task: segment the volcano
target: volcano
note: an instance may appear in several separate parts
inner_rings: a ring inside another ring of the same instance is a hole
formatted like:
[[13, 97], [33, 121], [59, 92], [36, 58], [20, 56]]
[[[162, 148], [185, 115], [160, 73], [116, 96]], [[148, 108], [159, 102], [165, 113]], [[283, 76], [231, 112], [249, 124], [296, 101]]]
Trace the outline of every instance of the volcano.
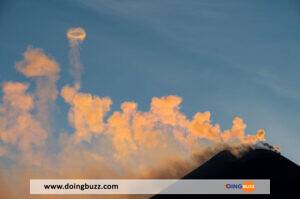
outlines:
[[[299, 198], [299, 191], [297, 191], [297, 186], [299, 185], [300, 175], [300, 169], [298, 165], [283, 156], [279, 153], [271, 150], [261, 149], [252, 149], [237, 157], [228, 150], [223, 151], [212, 157], [211, 159], [182, 178], [185, 179], [270, 179], [271, 187], [270, 185], [271, 195], [179, 195], [183, 198], [273, 198], [277, 196], [285, 196], [289, 199], [288, 195], [294, 198]], [[162, 198], [176, 198], [176, 195], [157, 195], [153, 197], [153, 199]]]

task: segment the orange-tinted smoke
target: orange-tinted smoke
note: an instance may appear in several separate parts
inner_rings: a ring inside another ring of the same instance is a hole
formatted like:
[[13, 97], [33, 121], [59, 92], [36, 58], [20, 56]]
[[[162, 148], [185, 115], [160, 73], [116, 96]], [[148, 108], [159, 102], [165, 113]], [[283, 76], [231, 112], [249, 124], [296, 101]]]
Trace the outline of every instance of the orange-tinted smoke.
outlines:
[[103, 119], [106, 112], [109, 111], [112, 101], [108, 98], [102, 98], [85, 93], [78, 92], [75, 87], [65, 86], [62, 90], [61, 94], [65, 101], [71, 105], [71, 108], [68, 115], [69, 121], [71, 125], [76, 129], [75, 135], [77, 140], [90, 140], [92, 135], [101, 133], [103, 131], [104, 127]]
[[102, 133], [111, 138], [112, 145], [114, 149], [114, 157], [123, 158], [127, 158], [133, 156], [142, 151], [152, 150], [155, 148], [164, 148], [173, 147], [173, 145], [180, 145], [185, 148], [191, 149], [198, 145], [201, 149], [201, 143], [199, 140], [204, 139], [215, 144], [232, 144], [236, 145], [243, 144], [253, 144], [259, 141], [263, 141], [265, 134], [263, 130], [259, 130], [256, 135], [246, 135], [245, 131], [246, 125], [240, 117], [234, 118], [232, 126], [229, 130], [222, 131], [218, 124], [211, 124], [210, 112], [197, 112], [193, 119], [189, 119], [180, 110], [181, 98], [177, 96], [154, 97], [151, 102], [150, 110], [147, 112], [142, 112], [137, 109], [138, 105], [133, 102], [125, 102], [121, 104], [121, 111], [116, 111], [109, 116], [106, 123], [103, 119], [105, 114], [109, 109], [111, 102], [110, 98], [102, 98], [85, 93], [81, 93], [72, 87], [65, 86], [61, 93], [66, 102], [71, 105], [69, 113], [69, 122], [76, 129], [74, 133], [78, 139], [84, 141], [92, 135], [96, 136]]
[[80, 53], [79, 44], [84, 41], [86, 37], [86, 33], [84, 29], [80, 27], [76, 27], [78, 28], [71, 28], [68, 30], [66, 35], [69, 41], [70, 47], [69, 56], [71, 67], [71, 73], [74, 79], [74, 85], [76, 88], [80, 88], [81, 82], [82, 65], [80, 61]]
[[31, 165], [32, 164], [38, 164], [39, 161], [33, 148], [37, 148], [43, 144], [47, 137], [47, 133], [35, 116], [32, 112], [34, 106], [34, 99], [33, 95], [27, 92], [29, 85], [24, 83], [16, 82], [7, 82], [3, 84], [3, 102], [1, 106], [0, 125], [0, 141], [2, 142], [3, 146], [2, 146], [5, 150], [5, 155], [11, 157], [15, 155], [11, 153], [11, 147], [17, 147], [20, 151], [22, 155], [18, 157], [21, 159], [25, 158], [25, 161], [29, 161]]
[[50, 131], [51, 112], [58, 94], [58, 90], [56, 84], [57, 79], [58, 81], [58, 76], [60, 69], [58, 63], [52, 58], [44, 53], [42, 49], [34, 48], [30, 47], [23, 53], [23, 60], [17, 62], [16, 67], [17, 70], [27, 77], [34, 80], [36, 84], [35, 98], [35, 102], [37, 111], [37, 116], [44, 127], [49, 131]]
[[29, 48], [25, 51], [23, 59], [16, 64], [17, 70], [25, 76], [35, 81], [36, 87], [35, 91], [30, 92], [29, 83], [13, 82], [5, 82], [2, 87], [3, 93], [2, 101], [0, 105], [0, 156], [12, 159], [16, 167], [5, 169], [15, 174], [14, 179], [21, 181], [16, 171], [27, 174], [22, 180], [26, 181], [33, 176], [37, 178], [156, 178], [178, 178], [213, 155], [226, 147], [239, 147], [248, 146], [265, 140], [265, 132], [261, 129], [255, 134], [245, 134], [246, 125], [240, 117], [234, 117], [231, 128], [224, 130], [219, 125], [212, 122], [211, 112], [196, 112], [192, 118], [187, 117], [180, 109], [182, 100], [179, 96], [173, 95], [152, 98], [148, 112], [139, 110], [137, 102], [129, 101], [121, 102], [120, 109], [110, 112], [112, 101], [109, 97], [101, 97], [79, 90], [81, 81], [81, 66], [79, 56], [79, 43], [85, 39], [86, 35], [85, 31], [79, 27], [68, 31], [67, 36], [70, 42], [70, 60], [75, 82], [73, 86], [67, 85], [60, 89], [60, 95], [69, 107], [67, 121], [74, 130], [70, 131], [57, 129], [61, 131], [57, 139], [53, 139], [51, 145], [56, 147], [57, 151], [47, 152], [43, 150], [44, 145], [49, 143], [49, 121], [51, 117], [51, 105], [55, 104], [58, 97], [58, 90], [56, 84], [59, 74], [60, 68], [55, 59], [45, 54], [42, 49]]

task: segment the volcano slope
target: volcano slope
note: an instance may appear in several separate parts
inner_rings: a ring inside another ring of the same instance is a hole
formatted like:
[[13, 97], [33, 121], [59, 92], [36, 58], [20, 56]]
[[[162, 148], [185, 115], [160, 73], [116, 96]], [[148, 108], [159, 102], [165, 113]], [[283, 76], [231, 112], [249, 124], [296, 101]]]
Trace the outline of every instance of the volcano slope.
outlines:
[[299, 182], [300, 178], [300, 166], [286, 158], [279, 153], [271, 150], [261, 149], [252, 149], [239, 156], [235, 156], [228, 150], [223, 151], [212, 157], [211, 159], [182, 178], [185, 179], [271, 179], [271, 194], [269, 195], [216, 195], [156, 195], [152, 197], [153, 199], [162, 198], [175, 198], [179, 196], [181, 198], [248, 198], [273, 198], [277, 196], [288, 198], [299, 198], [299, 191], [297, 189], [300, 184]]

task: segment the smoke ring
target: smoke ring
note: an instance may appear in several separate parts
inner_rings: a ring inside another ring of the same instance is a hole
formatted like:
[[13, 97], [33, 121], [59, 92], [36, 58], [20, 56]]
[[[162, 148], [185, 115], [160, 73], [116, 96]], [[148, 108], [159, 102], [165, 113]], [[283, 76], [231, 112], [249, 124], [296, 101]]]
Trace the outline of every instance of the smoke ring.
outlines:
[[78, 28], [70, 28], [67, 33], [67, 38], [72, 41], [83, 41], [86, 37], [86, 33], [84, 29], [80, 27], [76, 27]]

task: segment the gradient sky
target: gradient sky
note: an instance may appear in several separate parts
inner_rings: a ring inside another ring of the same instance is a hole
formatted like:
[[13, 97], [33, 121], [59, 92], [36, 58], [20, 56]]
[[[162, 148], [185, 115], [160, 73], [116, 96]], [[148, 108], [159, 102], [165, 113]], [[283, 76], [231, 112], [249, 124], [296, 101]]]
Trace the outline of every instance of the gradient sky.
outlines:
[[[248, 125], [247, 133], [255, 133], [260, 127], [267, 131], [267, 139], [269, 143], [280, 146], [283, 154], [299, 164], [300, 160], [300, 119], [299, 115], [300, 109], [300, 1], [278, 0], [268, 1], [262, 0], [240, 1], [184, 0], [133, 0], [129, 1], [115, 0], [74, 0], [70, 1], [52, 0], [0, 0], [0, 82], [10, 81], [28, 81], [14, 69], [15, 63], [22, 59], [22, 54], [28, 46], [41, 48], [56, 59], [61, 68], [60, 78], [58, 82], [60, 89], [63, 85], [73, 83], [69, 71], [68, 53], [69, 45], [65, 35], [67, 28], [81, 26], [87, 31], [87, 38], [81, 46], [81, 59], [84, 66], [84, 73], [82, 77], [82, 90], [101, 96], [110, 96], [114, 102], [113, 109], [118, 109], [121, 101], [132, 100], [138, 102], [140, 110], [148, 110], [151, 97], [175, 94], [184, 98], [181, 110], [191, 117], [196, 111], [211, 111], [213, 122], [218, 122], [223, 128], [230, 128], [233, 116], [241, 116]], [[54, 124], [57, 133], [69, 128], [66, 116], [69, 107], [59, 98]]]

